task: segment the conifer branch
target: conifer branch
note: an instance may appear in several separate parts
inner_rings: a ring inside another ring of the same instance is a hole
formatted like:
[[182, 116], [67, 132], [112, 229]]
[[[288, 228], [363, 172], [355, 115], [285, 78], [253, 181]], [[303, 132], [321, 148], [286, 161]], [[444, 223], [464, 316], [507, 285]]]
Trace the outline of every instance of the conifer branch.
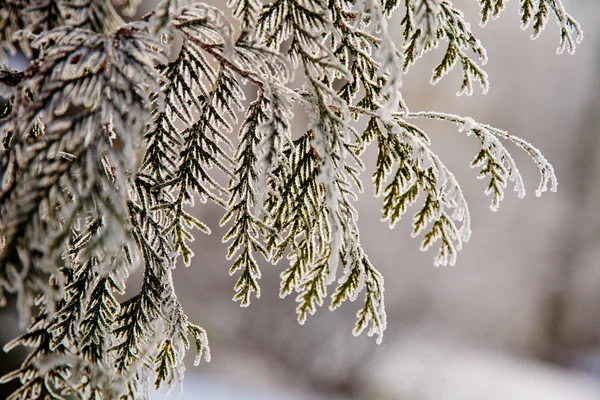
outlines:
[[[435, 84], [459, 64], [463, 73], [459, 94], [471, 94], [477, 81], [487, 92], [486, 51], [473, 34], [461, 11], [448, 0], [373, 0], [365, 4], [351, 0], [275, 0], [262, 6], [259, 0], [228, 0], [236, 21], [231, 22], [222, 10], [186, 0], [163, 0], [142, 19], [126, 24], [116, 9], [131, 17], [141, 0], [33, 0], [7, 0], [0, 4], [0, 62], [20, 51], [31, 60], [21, 72], [0, 64], [0, 305], [5, 305], [7, 296], [15, 294], [22, 321], [30, 324], [27, 332], [6, 346], [7, 351], [20, 344], [34, 348], [20, 369], [1, 378], [1, 383], [19, 379], [21, 386], [9, 399], [78, 397], [87, 399], [138, 398], [150, 381], [157, 388], [181, 385], [185, 369], [183, 359], [192, 344], [197, 352], [194, 364], [210, 359], [206, 330], [189, 321], [177, 296], [172, 277], [179, 257], [187, 266], [193, 262], [194, 227], [209, 234], [211, 227], [196, 217], [190, 207], [210, 201], [225, 210], [219, 224], [228, 226], [225, 238], [231, 274], [238, 274], [234, 297], [243, 307], [260, 294], [258, 253], [268, 262], [287, 261], [280, 274], [280, 297], [296, 293], [298, 321], [303, 324], [330, 297], [329, 310], [362, 297], [353, 331], [356, 336], [365, 330], [381, 342], [386, 326], [383, 279], [362, 248], [354, 203], [362, 190], [363, 154], [369, 145], [377, 148], [376, 166], [371, 173], [375, 195], [382, 197], [382, 219], [394, 227], [412, 208], [412, 237], [420, 236], [422, 251], [436, 246], [435, 265], [454, 265], [458, 252], [471, 235], [469, 207], [457, 179], [432, 149], [430, 137], [416, 124], [423, 118], [450, 122], [481, 145], [471, 164], [487, 182], [485, 193], [491, 196], [491, 208], [496, 211], [510, 182], [520, 198], [526, 194], [523, 179], [504, 142], [512, 142], [531, 156], [542, 175], [536, 195], [557, 187], [554, 169], [539, 150], [525, 140], [468, 118], [437, 112], [411, 112], [401, 93], [402, 74], [427, 52], [444, 43], [443, 59], [434, 67], [431, 83]], [[519, 0], [521, 20], [538, 37], [552, 13], [560, 26], [560, 51], [574, 52], [583, 32], [559, 0]], [[506, 0], [480, 0], [482, 26], [502, 13]], [[298, 137], [292, 133], [294, 107], [302, 108], [309, 119]], [[388, 20], [398, 8], [401, 15], [402, 41], [393, 41]], [[137, 294], [127, 290], [128, 275], [139, 267], [144, 280]], [[240, 120], [237, 144], [232, 136]]]

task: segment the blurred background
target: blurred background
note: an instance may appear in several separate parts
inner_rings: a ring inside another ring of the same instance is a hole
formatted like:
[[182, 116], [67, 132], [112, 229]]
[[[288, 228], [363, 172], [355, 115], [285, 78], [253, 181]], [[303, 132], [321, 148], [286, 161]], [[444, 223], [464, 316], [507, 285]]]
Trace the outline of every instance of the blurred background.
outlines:
[[[566, 8], [584, 27], [585, 38], [574, 56], [556, 54], [560, 34], [553, 17], [540, 38], [533, 42], [520, 27], [517, 0], [510, 2], [501, 17], [482, 28], [478, 25], [479, 8], [476, 0], [456, 0], [453, 4], [464, 11], [476, 35], [488, 49], [489, 61], [485, 68], [492, 82], [487, 96], [477, 92], [472, 97], [455, 97], [462, 77], [458, 69], [436, 86], [428, 84], [433, 66], [443, 55], [436, 50], [414, 65], [404, 79], [403, 94], [411, 111], [430, 110], [456, 113], [509, 131], [535, 144], [554, 165], [559, 179], [559, 191], [536, 199], [537, 169], [528, 156], [515, 147], [510, 148], [526, 180], [528, 196], [521, 201], [509, 189], [498, 212], [489, 211], [490, 199], [484, 195], [485, 184], [468, 165], [477, 153], [477, 142], [456, 131], [454, 124], [418, 123], [431, 136], [433, 148], [459, 179], [471, 208], [473, 237], [460, 253], [455, 267], [433, 267], [434, 252], [420, 253], [418, 240], [410, 238], [410, 218], [403, 219], [392, 231], [380, 219], [381, 199], [375, 199], [368, 185], [374, 164], [375, 151], [366, 154], [365, 192], [357, 202], [363, 244], [371, 260], [386, 278], [386, 303], [388, 326], [382, 345], [364, 335], [357, 338], [351, 335], [357, 305], [349, 304], [334, 313], [323, 307], [301, 327], [296, 321], [294, 295], [282, 301], [278, 295], [279, 274], [285, 265], [272, 266], [263, 262], [262, 295], [245, 310], [231, 300], [236, 278], [228, 275], [229, 265], [221, 239], [226, 229], [218, 226], [223, 210], [207, 205], [196, 207], [197, 215], [212, 227], [212, 236], [198, 235], [194, 243], [196, 256], [189, 268], [181, 267], [175, 271], [176, 290], [189, 317], [208, 331], [213, 360], [198, 367], [188, 366], [183, 395], [158, 393], [153, 398], [202, 399], [471, 400], [575, 400], [600, 399], [600, 210], [600, 90], [600, 5], [594, 0], [564, 0]], [[19, 332], [13, 306], [0, 310], [0, 345], [4, 344]], [[0, 351], [0, 375], [16, 367], [25, 353], [14, 352], [8, 355]], [[390, 25], [400, 35], [399, 11]], [[0, 400], [8, 395], [9, 385], [0, 386]], [[222, 0], [211, 2], [226, 9]], [[147, 0], [145, 6], [149, 10], [154, 2]]]

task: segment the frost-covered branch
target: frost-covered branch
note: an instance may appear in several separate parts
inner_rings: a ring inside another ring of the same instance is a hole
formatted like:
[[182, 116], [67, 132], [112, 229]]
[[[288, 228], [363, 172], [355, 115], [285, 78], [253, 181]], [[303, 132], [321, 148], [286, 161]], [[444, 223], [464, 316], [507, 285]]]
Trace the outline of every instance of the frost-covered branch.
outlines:
[[[0, 3], [0, 63], [20, 51], [31, 61], [22, 71], [0, 66], [0, 306], [15, 295], [25, 333], [6, 346], [6, 351], [20, 345], [34, 348], [20, 369], [3, 377], [2, 382], [19, 379], [21, 386], [9, 399], [44, 398], [138, 398], [152, 382], [156, 388], [181, 384], [185, 369], [183, 360], [190, 346], [196, 346], [195, 364], [210, 359], [206, 330], [188, 320], [172, 280], [179, 259], [191, 266], [196, 229], [209, 235], [212, 226], [193, 215], [192, 207], [211, 203], [221, 208], [231, 274], [238, 274], [234, 297], [244, 307], [260, 294], [261, 271], [257, 253], [270, 263], [282, 262], [280, 296], [296, 294], [298, 321], [303, 324], [330, 297], [329, 310], [361, 298], [353, 333], [375, 335], [380, 343], [386, 327], [384, 280], [362, 247], [354, 203], [362, 190], [363, 154], [369, 145], [377, 148], [376, 166], [371, 173], [375, 194], [382, 197], [382, 218], [393, 228], [412, 207], [412, 236], [421, 238], [421, 250], [437, 246], [434, 265], [452, 265], [471, 234], [469, 207], [459, 182], [431, 147], [430, 139], [417, 123], [424, 118], [454, 123], [460, 132], [477, 139], [481, 146], [471, 164], [487, 182], [493, 210], [498, 208], [510, 181], [521, 198], [526, 188], [505, 142], [512, 142], [531, 156], [542, 174], [536, 195], [556, 190], [555, 171], [540, 151], [524, 140], [470, 118], [436, 112], [410, 112], [401, 92], [402, 75], [426, 53], [444, 43], [445, 51], [430, 80], [435, 84], [459, 63], [464, 73], [459, 94], [472, 94], [476, 81], [487, 92], [486, 52], [460, 10], [447, 0], [275, 0], [263, 5], [259, 0], [229, 0], [235, 22], [220, 9], [188, 0], [161, 0], [155, 9], [137, 21], [125, 23], [119, 12], [132, 17], [141, 0], [6, 0]], [[583, 33], [559, 0], [520, 0], [521, 22], [538, 37], [552, 12], [560, 29], [560, 51], [573, 52]], [[506, 0], [480, 0], [482, 25], [502, 12]], [[390, 29], [394, 12], [401, 14], [402, 40], [395, 40]], [[127, 284], [130, 273], [140, 268], [142, 286], [133, 294]], [[309, 118], [296, 134], [294, 106]]]

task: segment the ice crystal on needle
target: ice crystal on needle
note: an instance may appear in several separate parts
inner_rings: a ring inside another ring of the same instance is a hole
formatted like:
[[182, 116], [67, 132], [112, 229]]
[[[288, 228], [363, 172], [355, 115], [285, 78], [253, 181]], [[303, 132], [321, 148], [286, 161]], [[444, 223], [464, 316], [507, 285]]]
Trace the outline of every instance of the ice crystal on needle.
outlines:
[[[6, 351], [20, 345], [34, 348], [21, 367], [0, 381], [20, 380], [21, 386], [10, 399], [138, 398], [149, 382], [170, 387], [183, 381], [185, 352], [194, 344], [198, 361], [210, 358], [206, 331], [188, 320], [173, 285], [174, 269], [179, 259], [189, 266], [193, 259], [192, 242], [199, 231], [210, 234], [210, 227], [190, 212], [195, 201], [222, 206], [230, 273], [238, 276], [233, 299], [246, 306], [260, 294], [260, 259], [282, 264], [280, 296], [296, 294], [298, 319], [302, 323], [330, 298], [330, 310], [362, 297], [353, 334], [366, 330], [380, 342], [386, 326], [383, 279], [361, 246], [355, 203], [357, 192], [362, 191], [363, 153], [369, 145], [377, 148], [377, 161], [372, 176], [376, 196], [382, 196], [382, 218], [393, 226], [415, 205], [412, 217], [413, 237], [421, 237], [421, 249], [437, 248], [435, 265], [454, 265], [458, 252], [471, 235], [469, 209], [458, 180], [430, 148], [430, 138], [417, 124], [422, 118], [446, 121], [482, 144], [471, 164], [488, 183], [492, 211], [497, 209], [510, 182], [520, 198], [526, 190], [514, 160], [503, 144], [511, 141], [531, 156], [542, 174], [537, 194], [557, 188], [553, 168], [539, 151], [529, 143], [502, 130], [466, 118], [439, 112], [412, 112], [401, 95], [402, 75], [426, 53], [442, 46], [431, 80], [434, 85], [458, 64], [464, 73], [458, 94], [471, 94], [477, 83], [487, 92], [486, 52], [462, 14], [449, 0], [229, 0], [233, 23], [223, 10], [190, 0], [163, 0], [143, 18], [126, 24], [120, 15], [133, 16], [141, 0], [6, 0], [0, 3], [0, 62], [21, 51], [30, 63], [19, 71], [0, 65], [0, 304], [14, 294], [26, 332], [5, 347]], [[559, 0], [519, 0], [522, 25], [538, 37], [552, 14], [560, 29], [559, 51], [573, 52], [583, 33]], [[502, 12], [506, 0], [480, 0], [482, 25]], [[292, 135], [293, 106], [304, 108], [309, 122], [299, 136]], [[134, 294], [127, 288], [128, 276], [135, 268], [144, 272], [141, 288]], [[388, 27], [399, 23], [403, 35], [396, 41]], [[214, 171], [229, 177], [229, 185], [221, 184]]]

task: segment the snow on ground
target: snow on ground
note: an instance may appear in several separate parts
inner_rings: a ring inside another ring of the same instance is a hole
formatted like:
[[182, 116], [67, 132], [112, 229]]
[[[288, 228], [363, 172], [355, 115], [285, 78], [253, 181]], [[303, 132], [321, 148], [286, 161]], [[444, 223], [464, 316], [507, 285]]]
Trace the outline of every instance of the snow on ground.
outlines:
[[600, 384], [588, 376], [536, 362], [499, 354], [471, 349], [420, 337], [421, 338], [403, 340], [395, 349], [384, 352], [374, 362], [370, 374], [370, 387], [366, 389], [368, 398], [399, 398], [405, 400], [593, 400], [600, 400]]
[[185, 380], [183, 393], [180, 394], [176, 389], [170, 393], [166, 395], [164, 391], [157, 392], [153, 391], [150, 395], [151, 400], [253, 400], [305, 400], [306, 398], [295, 393], [279, 390], [270, 390], [238, 386], [232, 382], [206, 375], [187, 373]]

